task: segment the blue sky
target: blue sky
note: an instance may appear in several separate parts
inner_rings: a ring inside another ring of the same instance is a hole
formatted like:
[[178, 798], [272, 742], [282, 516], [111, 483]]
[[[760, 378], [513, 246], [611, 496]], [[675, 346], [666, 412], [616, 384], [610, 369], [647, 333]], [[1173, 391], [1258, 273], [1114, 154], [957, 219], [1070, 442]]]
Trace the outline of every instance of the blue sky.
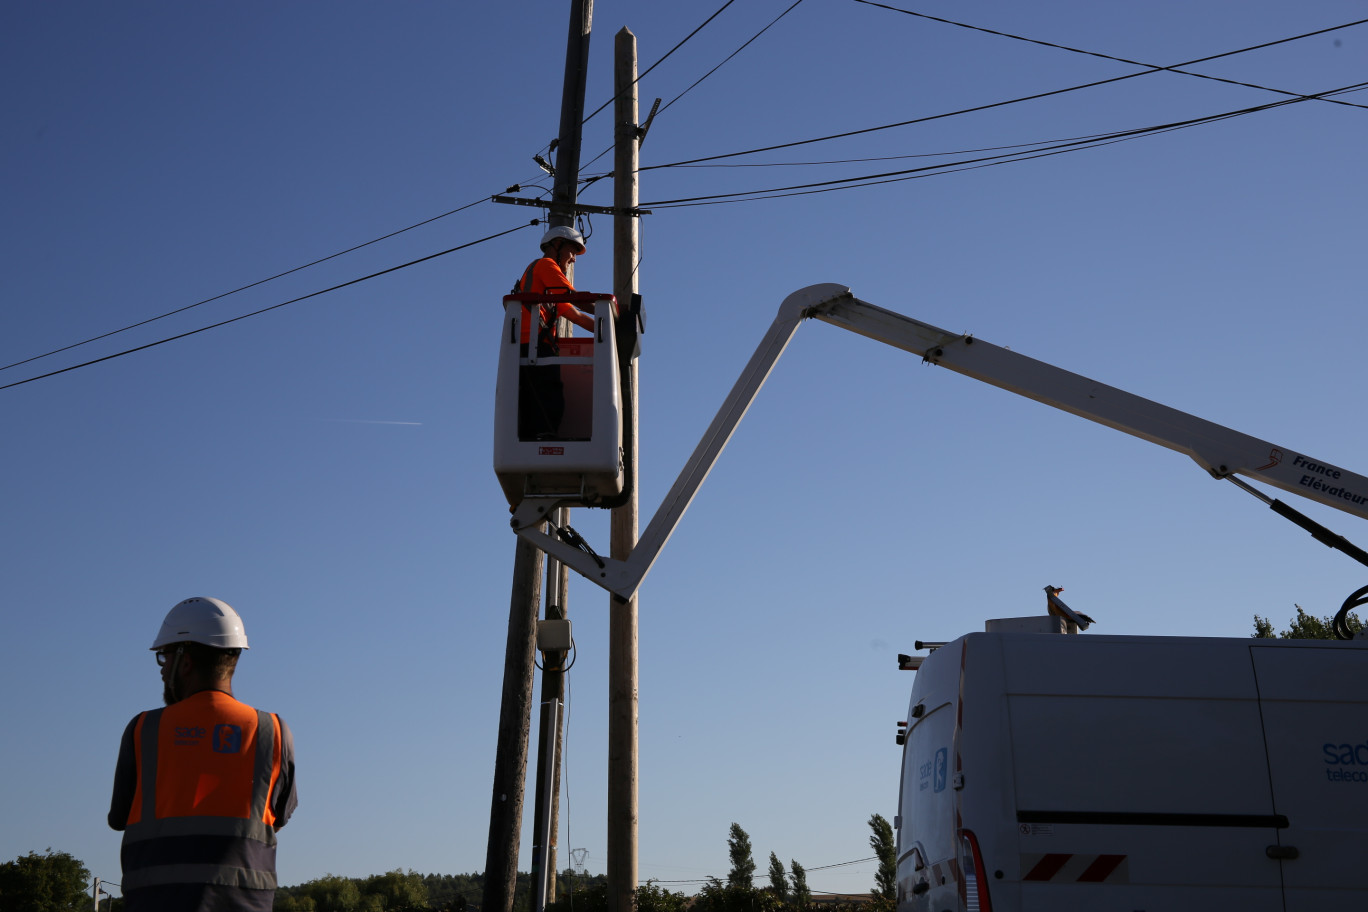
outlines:
[[[191, 594], [222, 597], [242, 612], [253, 646], [238, 670], [237, 695], [286, 717], [298, 737], [301, 808], [281, 837], [281, 882], [406, 868], [451, 873], [483, 869], [514, 540], [490, 462], [498, 301], [535, 252], [538, 227], [325, 295], [0, 393], [5, 445], [1, 681], [12, 748], [0, 754], [0, 858], [53, 846], [117, 881], [118, 837], [103, 824], [119, 735], [130, 716], [160, 699], [149, 644], [166, 609]], [[993, 617], [1040, 613], [1048, 583], [1106, 633], [1247, 636], [1253, 615], [1331, 614], [1364, 572], [1183, 457], [949, 373], [823, 324], [802, 329], [640, 591], [640, 876], [670, 882], [725, 875], [728, 824], [747, 829], [763, 871], [769, 851], [807, 866], [815, 890], [866, 891], [874, 880], [868, 852], [868, 815], [895, 813], [899, 753], [893, 737], [912, 680], [894, 662], [917, 639], [951, 639]], [[341, 3], [8, 3], [0, 11], [0, 71], [10, 89], [4, 121], [0, 365], [9, 365], [176, 310], [476, 203], [354, 253], [71, 350], [0, 370], [0, 386], [194, 330], [519, 226], [538, 213], [479, 200], [544, 177], [531, 160], [556, 134], [568, 7], [548, 1]], [[643, 528], [787, 293], [818, 281], [846, 283], [862, 300], [1001, 345], [1354, 470], [1368, 472], [1360, 399], [1368, 110], [1310, 101], [1067, 154], [833, 192], [703, 206], [660, 206], [644, 221], [640, 284], [650, 317], [641, 360]], [[641, 154], [649, 167], [920, 119], [1134, 73], [1141, 68], [841, 0], [806, 0], [694, 89], [691, 85], [787, 9], [793, 0], [738, 0], [641, 82], [642, 110], [665, 99]], [[642, 203], [797, 185], [982, 157], [978, 150], [1131, 130], [1240, 110], [1286, 95], [1162, 71], [1116, 83], [840, 139], [640, 175]], [[1362, 3], [1160, 0], [1140, 5], [922, 1], [908, 10], [1165, 67], [1362, 19]], [[578, 654], [571, 678], [562, 850], [585, 848], [590, 872], [605, 866], [607, 595], [579, 581], [569, 596]], [[1318, 93], [1368, 81], [1368, 27], [1358, 26], [1192, 66], [1193, 71], [1295, 93]], [[614, 33], [634, 30], [644, 70], [723, 5], [595, 3], [587, 107], [609, 99]], [[576, 281], [594, 291], [611, 287], [611, 222], [597, 218]], [[585, 177], [611, 167], [608, 110], [584, 125]], [[1368, 539], [1359, 520], [1307, 502], [1293, 504], [1353, 540]], [[606, 550], [606, 518], [580, 510], [574, 525]], [[580, 199], [608, 205], [607, 179]]]

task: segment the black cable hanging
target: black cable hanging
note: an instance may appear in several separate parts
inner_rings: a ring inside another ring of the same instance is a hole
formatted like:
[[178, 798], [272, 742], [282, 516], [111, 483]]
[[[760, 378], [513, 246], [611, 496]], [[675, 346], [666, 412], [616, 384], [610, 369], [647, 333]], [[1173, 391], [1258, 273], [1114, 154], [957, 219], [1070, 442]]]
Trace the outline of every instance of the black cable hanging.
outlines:
[[23, 365], [134, 329], [148, 324], [268, 283], [311, 267], [356, 251], [463, 211], [488, 200], [482, 198], [473, 202], [409, 226], [268, 277], [181, 307], [156, 316], [37, 355], [32, 356], [0, 367], [0, 371]]
[[1, 391], [58, 375], [141, 351], [227, 325], [299, 302], [345, 288], [492, 240], [540, 223], [534, 219], [529, 223], [404, 263], [245, 314], [119, 352], [0, 386]]
[[[1148, 69], [1143, 71], [997, 102], [919, 118], [802, 140], [654, 166], [641, 167], [641, 171], [701, 163], [845, 138], [962, 115], [1044, 98], [1150, 75], [1154, 73], [1241, 54], [1360, 24], [1355, 22], [1260, 44], [1174, 64], [1168, 67]], [[1299, 96], [1289, 100], [1317, 99], [1333, 94], [1328, 92], [1313, 96]]]
[[649, 201], [644, 206], [661, 208], [773, 198], [819, 192], [836, 189], [847, 189], [912, 179], [918, 176], [929, 176], [928, 172], [942, 173], [1020, 161], [1049, 156], [1096, 146], [1112, 144], [1135, 138], [1206, 124], [1365, 88], [1368, 83], [1360, 83], [1327, 91], [1192, 119], [1113, 133], [1090, 139], [1061, 143], [1059, 147], [1038, 149], [1031, 153], [1015, 153], [874, 174], [795, 185], [674, 199]]
[[[966, 29], [1069, 52], [1142, 67], [1154, 72], [1163, 71], [1291, 96], [1300, 94], [1257, 84], [1182, 70], [1181, 67], [1243, 53], [1368, 23], [1367, 18], [1230, 52], [1215, 55], [1181, 64], [1167, 66], [1152, 64], [1121, 57], [1013, 34], [888, 5], [870, 0], [852, 0], [858, 3]], [[1331, 103], [1361, 108], [1368, 106], [1329, 98], [1321, 99]]]

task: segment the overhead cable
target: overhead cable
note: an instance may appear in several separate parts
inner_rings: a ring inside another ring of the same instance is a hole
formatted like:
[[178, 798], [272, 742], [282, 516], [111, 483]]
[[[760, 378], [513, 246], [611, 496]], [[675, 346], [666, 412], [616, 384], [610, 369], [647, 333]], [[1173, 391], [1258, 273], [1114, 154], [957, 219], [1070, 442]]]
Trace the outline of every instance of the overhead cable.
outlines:
[[[1220, 58], [1231, 56], [1324, 33], [1334, 29], [1348, 27], [1359, 23], [1349, 23], [1342, 26], [1337, 26], [1258, 45], [1178, 63], [1166, 68], [1152, 68], [1144, 71], [981, 105], [882, 125], [734, 152], [696, 158], [665, 164], [641, 167], [638, 171], [645, 171], [714, 161], [862, 135], [1016, 104], [1123, 81], [1178, 67], [1183, 67]], [[1319, 96], [1298, 96], [1292, 100], [1297, 101]]]
[[456, 252], [512, 233], [533, 225], [539, 224], [540, 220], [533, 220], [527, 224], [519, 226], [401, 264], [282, 302], [245, 314], [109, 355], [0, 386], [1, 391], [131, 354], [227, 325], [302, 301], [336, 291]]
[[686, 94], [714, 73], [757, 39], [800, 4], [804, 0], [797, 0], [756, 33], [728, 56], [668, 102], [661, 107], [660, 112], [662, 113]]
[[488, 200], [482, 198], [476, 201], [374, 239], [265, 278], [150, 318], [37, 355], [32, 356], [0, 367], [0, 372], [73, 349], [183, 312], [259, 286], [366, 247], [457, 213]]
[[[806, 873], [866, 863], [879, 860], [879, 856], [871, 856], [865, 858], [819, 866], [803, 868]], [[658, 884], [681, 884], [708, 883], [712, 878], [669, 880], [664, 880], [650, 877], [646, 882]], [[758, 879], [767, 875], [757, 873], [752, 875], [752, 879]]]
[[888, 183], [928, 176], [932, 173], [947, 173], [1050, 156], [1096, 146], [1112, 144], [1147, 135], [1151, 135], [1219, 121], [1368, 87], [1368, 83], [1361, 83], [1323, 92], [1222, 113], [1065, 142], [1024, 152], [1018, 152], [910, 169], [780, 187], [647, 202], [642, 205], [654, 208], [667, 208], [775, 198]]
[[907, 153], [899, 155], [824, 160], [713, 164], [708, 163], [680, 165], [675, 167], [690, 168], [746, 169], [789, 167], [808, 167], [828, 165], [943, 157], [953, 155], [964, 155], [1005, 150], [1034, 148], [1061, 143], [1081, 142], [1086, 140], [1103, 139], [1114, 134], [1104, 133], [1062, 138], [966, 149], [933, 152]]
[[[661, 107], [657, 114], [661, 113], [735, 57], [743, 50], [756, 40], [801, 3], [804, 0], [797, 0], [752, 36], [739, 47], [701, 77]], [[582, 170], [601, 158], [613, 149], [611, 145], [580, 167]], [[582, 183], [589, 184], [608, 175], [599, 175], [591, 178], [581, 178]], [[647, 73], [643, 73], [637, 79], [638, 83]]]
[[[634, 85], [667, 59], [730, 6], [736, 0], [728, 0], [722, 6], [648, 68], [637, 76], [631, 85]], [[587, 122], [617, 100], [623, 93], [619, 92], [613, 96], [583, 119], [582, 125]]]
[[[1144, 67], [1151, 71], [1164, 71], [1296, 97], [1298, 93], [1247, 82], [1184, 70], [1179, 67], [1215, 59], [1221, 55], [1174, 66], [1156, 65], [1098, 52], [1080, 49], [1057, 43], [1031, 38], [922, 13], [869, 0], [852, 0], [858, 3], [962, 28], [1083, 55]], [[1368, 18], [1305, 34], [1296, 38], [1304, 38], [1368, 23]], [[1294, 39], [1283, 39], [1232, 53], [1242, 53], [1275, 45]], [[1322, 100], [1331, 103], [1363, 108], [1367, 106], [1341, 100], [1327, 98]]]
[[809, 872], [870, 862], [879, 860], [878, 856], [870, 856], [870, 857], [858, 859], [850, 861], [814, 867], [809, 867], [804, 870]]

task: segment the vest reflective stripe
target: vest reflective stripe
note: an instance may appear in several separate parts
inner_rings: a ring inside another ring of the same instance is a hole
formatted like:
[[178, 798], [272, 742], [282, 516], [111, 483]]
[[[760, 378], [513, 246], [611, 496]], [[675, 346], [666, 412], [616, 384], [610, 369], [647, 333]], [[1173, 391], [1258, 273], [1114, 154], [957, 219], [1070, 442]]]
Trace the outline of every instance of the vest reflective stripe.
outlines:
[[[272, 714], [241, 705], [225, 717], [244, 724], [237, 736], [246, 739], [245, 710], [255, 714], [255, 748], [250, 759], [242, 758], [243, 768], [249, 761], [252, 779], [248, 817], [186, 813], [158, 818], [156, 813], [159, 758], [165, 709], [144, 712], [136, 728], [140, 797], [134, 810], [136, 818], [128, 824], [123, 837], [124, 872], [122, 881], [125, 889], [177, 883], [203, 883], [250, 889], [276, 889], [274, 865], [276, 838], [273, 826], [267, 822], [269, 801], [280, 774], [278, 719]], [[168, 801], [185, 801], [184, 790], [171, 792]], [[208, 739], [207, 729], [199, 737]]]
[[127, 827], [124, 842], [129, 843], [151, 839], [197, 835], [222, 836], [251, 839], [273, 847], [277, 841], [273, 828], [259, 820], [216, 817], [178, 817], [135, 823]]
[[[531, 292], [534, 284], [534, 271], [538, 261], [534, 260], [526, 269], [519, 281], [514, 285], [513, 293]], [[530, 306], [524, 305], [520, 341], [523, 346], [530, 344], [532, 313]], [[542, 304], [536, 307], [537, 316], [539, 345], [541, 340], [546, 322]]]
[[513, 289], [514, 293], [520, 293], [530, 291], [532, 283], [533, 271], [537, 261], [533, 261], [527, 268], [522, 277]]
[[254, 766], [253, 791], [250, 820], [255, 821], [264, 821], [266, 817], [267, 805], [271, 789], [279, 774], [275, 759], [276, 731], [276, 720], [272, 714], [257, 710], [257, 747]]
[[140, 785], [142, 798], [140, 821], [154, 821], [156, 817], [155, 809], [159, 728], [163, 710], [157, 709], [145, 713], [139, 725], [140, 731]]
[[203, 864], [182, 864], [178, 865], [166, 865], [124, 873], [122, 880], [122, 889], [126, 891], [146, 887], [180, 883], [199, 883], [259, 890], [275, 890], [278, 884], [275, 873], [238, 867]]
[[[556, 336], [556, 322], [561, 316], [559, 304], [541, 304], [536, 307], [536, 316], [539, 356], [555, 355], [558, 345], [558, 340]], [[537, 265], [551, 257], [541, 257], [530, 264], [513, 288], [513, 293], [558, 293], [562, 291], [573, 292], [574, 288], [568, 285], [547, 287], [543, 284], [539, 289], [535, 274]], [[534, 319], [529, 306], [524, 304], [523, 311], [524, 315], [520, 341], [521, 345], [528, 345], [531, 337], [531, 327]], [[554, 267], [559, 273], [559, 266]]]

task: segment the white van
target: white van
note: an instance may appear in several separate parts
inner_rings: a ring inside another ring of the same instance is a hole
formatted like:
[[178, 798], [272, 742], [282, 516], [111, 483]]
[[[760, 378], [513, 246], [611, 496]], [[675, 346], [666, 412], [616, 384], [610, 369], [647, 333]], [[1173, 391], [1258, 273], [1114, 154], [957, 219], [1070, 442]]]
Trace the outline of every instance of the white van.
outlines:
[[1062, 631], [1062, 620], [1043, 617], [989, 621], [987, 629], [940, 646], [923, 659], [902, 657], [903, 668], [917, 667], [908, 717], [898, 736], [904, 748], [897, 826], [898, 912], [1062, 912], [1368, 911], [1368, 641], [1293, 640], [1073, 635], [1023, 631]]

